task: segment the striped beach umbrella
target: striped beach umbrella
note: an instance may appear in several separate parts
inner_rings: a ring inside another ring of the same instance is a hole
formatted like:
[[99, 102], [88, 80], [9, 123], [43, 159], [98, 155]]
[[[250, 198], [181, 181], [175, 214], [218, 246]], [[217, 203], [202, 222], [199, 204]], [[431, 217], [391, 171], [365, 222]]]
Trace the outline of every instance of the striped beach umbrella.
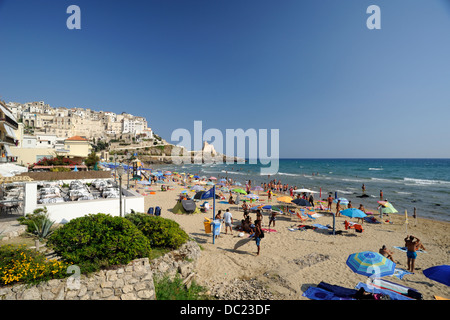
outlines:
[[382, 255], [378, 253], [370, 251], [366, 251], [362, 252], [356, 253], [350, 255], [345, 263], [356, 273], [370, 277], [374, 277], [379, 278], [390, 275], [394, 274], [396, 264]]

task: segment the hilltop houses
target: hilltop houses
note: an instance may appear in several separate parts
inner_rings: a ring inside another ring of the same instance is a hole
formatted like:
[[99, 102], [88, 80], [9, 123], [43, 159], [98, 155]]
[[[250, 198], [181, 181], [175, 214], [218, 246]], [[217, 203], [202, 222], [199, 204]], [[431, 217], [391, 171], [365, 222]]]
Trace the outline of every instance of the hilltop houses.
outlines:
[[87, 157], [93, 150], [91, 141], [131, 140], [148, 139], [153, 139], [153, 131], [148, 127], [146, 118], [136, 116], [126, 113], [118, 114], [107, 111], [97, 111], [87, 108], [68, 108], [62, 107], [52, 108], [42, 100], [38, 102], [21, 103], [11, 102], [7, 103], [1, 102], [0, 107], [0, 145], [3, 161], [9, 160], [24, 165], [30, 165], [45, 157], [61, 155], [68, 157]]
[[143, 117], [135, 116], [124, 112], [120, 114], [107, 111], [95, 111], [89, 108], [68, 108], [62, 107], [52, 108], [42, 100], [38, 102], [31, 102], [22, 104], [14, 102], [10, 102], [6, 105], [19, 122], [23, 123], [25, 132], [34, 134], [38, 133], [43, 134], [52, 134], [62, 138], [67, 138], [75, 136], [83, 136], [89, 139], [100, 139], [104, 140], [132, 138], [138, 136], [143, 136], [147, 139], [153, 139], [153, 134], [151, 128], [148, 128], [147, 120]]

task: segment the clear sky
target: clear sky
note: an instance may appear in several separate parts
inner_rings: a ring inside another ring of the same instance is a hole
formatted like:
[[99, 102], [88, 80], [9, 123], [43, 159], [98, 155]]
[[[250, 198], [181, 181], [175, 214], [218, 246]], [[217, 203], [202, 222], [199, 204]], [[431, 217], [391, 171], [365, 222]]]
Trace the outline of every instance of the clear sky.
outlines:
[[[450, 0], [320, 0], [147, 0], [143, 1], [69, 0], [0, 0], [0, 99], [22, 103], [42, 100], [54, 107], [79, 107], [145, 116], [154, 131], [169, 141], [173, 130], [183, 128], [193, 131], [194, 120], [203, 120], [203, 128], [232, 129], [280, 129], [280, 156], [304, 158], [369, 157], [450, 157]], [[66, 28], [67, 8], [71, 3], [81, 7], [81, 30], [70, 30]], [[381, 8], [381, 30], [368, 30], [366, 8], [373, 3]]]

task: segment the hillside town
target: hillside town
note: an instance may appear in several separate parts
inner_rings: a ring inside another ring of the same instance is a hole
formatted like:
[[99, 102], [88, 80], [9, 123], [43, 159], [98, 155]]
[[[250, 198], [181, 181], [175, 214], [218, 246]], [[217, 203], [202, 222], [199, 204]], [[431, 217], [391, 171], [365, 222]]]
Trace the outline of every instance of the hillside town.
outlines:
[[[115, 144], [125, 146], [135, 144], [152, 145], [163, 144], [160, 137], [155, 143], [153, 131], [148, 126], [146, 118], [123, 112], [119, 114], [107, 111], [96, 111], [89, 108], [72, 108], [60, 107], [54, 108], [42, 101], [23, 103], [0, 101], [1, 114], [0, 118], [2, 135], [0, 142], [2, 155], [0, 162], [14, 162], [26, 166], [34, 163], [45, 157], [57, 156], [86, 158], [92, 151], [106, 150], [105, 145]], [[109, 158], [109, 153], [104, 155]]]

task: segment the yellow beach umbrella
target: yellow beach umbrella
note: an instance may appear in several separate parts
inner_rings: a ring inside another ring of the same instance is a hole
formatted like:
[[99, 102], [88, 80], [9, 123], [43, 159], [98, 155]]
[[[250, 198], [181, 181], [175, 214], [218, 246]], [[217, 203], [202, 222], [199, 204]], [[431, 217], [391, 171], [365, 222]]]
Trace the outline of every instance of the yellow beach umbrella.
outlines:
[[291, 197], [287, 196], [281, 196], [283, 197], [278, 197], [277, 200], [281, 202], [291, 203], [291, 202], [293, 199]]

